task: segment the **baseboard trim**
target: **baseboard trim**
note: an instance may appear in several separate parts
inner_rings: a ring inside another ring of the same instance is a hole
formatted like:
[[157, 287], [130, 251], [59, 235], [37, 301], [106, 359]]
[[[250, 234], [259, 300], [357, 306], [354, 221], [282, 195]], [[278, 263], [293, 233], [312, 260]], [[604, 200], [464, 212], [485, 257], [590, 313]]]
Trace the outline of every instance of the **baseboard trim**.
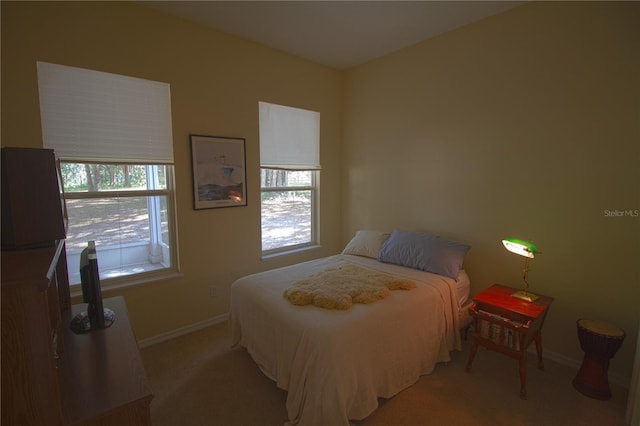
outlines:
[[[576, 371], [576, 375], [582, 364], [582, 360], [576, 360], [552, 351], [544, 350], [543, 357], [544, 358], [570, 368]], [[630, 387], [630, 378], [609, 371], [608, 377], [610, 382], [621, 386], [627, 389]], [[537, 356], [534, 344], [532, 344], [527, 351], [535, 356]]]
[[225, 322], [229, 319], [229, 313], [224, 313], [206, 320], [183, 327], [148, 338], [139, 340], [138, 344], [141, 349], [179, 337], [202, 329], [208, 327]]

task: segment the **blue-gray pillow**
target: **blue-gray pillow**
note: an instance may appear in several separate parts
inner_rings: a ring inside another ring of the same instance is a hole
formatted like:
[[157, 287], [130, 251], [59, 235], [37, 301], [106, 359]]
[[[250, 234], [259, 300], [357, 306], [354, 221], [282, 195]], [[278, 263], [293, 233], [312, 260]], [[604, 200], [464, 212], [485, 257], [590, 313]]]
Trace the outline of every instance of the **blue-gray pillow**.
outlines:
[[381, 248], [378, 260], [385, 263], [392, 263], [437, 274], [456, 279], [462, 266], [464, 258], [471, 246], [424, 233], [399, 230], [394, 230]]

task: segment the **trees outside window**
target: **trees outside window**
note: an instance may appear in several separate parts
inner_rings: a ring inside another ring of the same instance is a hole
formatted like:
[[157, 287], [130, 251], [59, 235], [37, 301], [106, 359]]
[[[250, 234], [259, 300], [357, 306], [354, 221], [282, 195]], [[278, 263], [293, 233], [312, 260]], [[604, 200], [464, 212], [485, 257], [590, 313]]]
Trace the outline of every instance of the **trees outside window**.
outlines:
[[79, 270], [79, 255], [90, 240], [95, 240], [98, 254], [101, 280], [173, 268], [172, 249], [171, 210], [172, 187], [171, 166], [157, 165], [129, 165], [61, 162], [61, 166], [69, 224], [66, 244], [71, 285], [80, 283]]

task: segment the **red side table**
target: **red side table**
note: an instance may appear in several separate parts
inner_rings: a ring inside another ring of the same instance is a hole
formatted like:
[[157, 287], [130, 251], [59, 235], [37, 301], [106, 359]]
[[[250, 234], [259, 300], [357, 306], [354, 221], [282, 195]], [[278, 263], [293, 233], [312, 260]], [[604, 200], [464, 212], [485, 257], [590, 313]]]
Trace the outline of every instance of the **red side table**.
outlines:
[[470, 371], [475, 356], [479, 346], [501, 353], [519, 361], [520, 385], [520, 397], [525, 400], [527, 396], [526, 385], [526, 370], [527, 348], [531, 343], [535, 342], [537, 352], [539, 369], [543, 369], [541, 330], [553, 298], [540, 295], [536, 301], [530, 302], [511, 296], [520, 289], [495, 284], [473, 297], [474, 305], [471, 309], [471, 313], [474, 319], [473, 343], [470, 351], [466, 370]]

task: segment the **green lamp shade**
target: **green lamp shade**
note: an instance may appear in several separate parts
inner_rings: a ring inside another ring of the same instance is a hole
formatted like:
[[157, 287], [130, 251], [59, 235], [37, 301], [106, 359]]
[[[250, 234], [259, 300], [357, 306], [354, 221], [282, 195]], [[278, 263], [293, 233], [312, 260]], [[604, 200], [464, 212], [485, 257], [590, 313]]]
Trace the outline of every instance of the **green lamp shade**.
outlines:
[[507, 238], [502, 240], [503, 244], [507, 250], [516, 254], [530, 258], [534, 258], [536, 253], [538, 252], [536, 246], [533, 244], [519, 239], [513, 238]]

